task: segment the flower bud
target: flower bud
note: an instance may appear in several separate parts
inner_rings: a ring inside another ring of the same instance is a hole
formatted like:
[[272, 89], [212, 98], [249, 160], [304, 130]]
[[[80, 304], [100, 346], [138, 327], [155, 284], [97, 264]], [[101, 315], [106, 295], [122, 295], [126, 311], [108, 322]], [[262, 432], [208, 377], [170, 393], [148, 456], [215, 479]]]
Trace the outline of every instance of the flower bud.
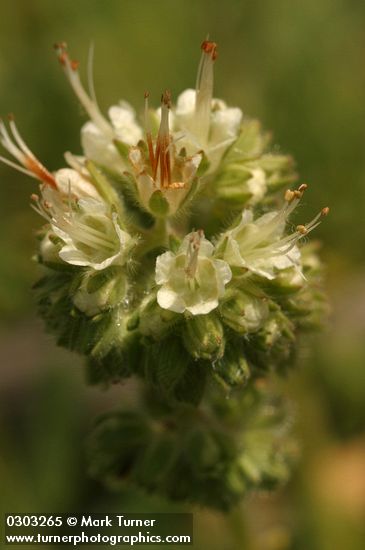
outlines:
[[275, 297], [284, 296], [282, 297], [293, 295], [302, 289], [305, 283], [305, 281], [301, 273], [296, 268], [292, 267], [277, 272], [276, 276], [273, 280], [263, 279], [257, 279], [256, 284], [268, 294]]
[[220, 307], [220, 312], [224, 322], [235, 331], [241, 334], [258, 330], [268, 316], [268, 306], [264, 298], [259, 298], [251, 294], [238, 290], [232, 292], [230, 296]]
[[86, 274], [73, 298], [73, 302], [78, 309], [89, 316], [93, 316], [104, 310], [110, 309], [118, 303], [124, 298], [126, 291], [126, 281], [124, 273], [120, 269], [112, 267], [108, 269], [100, 272], [90, 272]]
[[224, 333], [222, 324], [215, 315], [198, 315], [187, 320], [184, 326], [183, 333], [183, 338], [184, 346], [195, 359], [200, 359], [215, 360], [223, 356], [225, 345]]
[[142, 335], [153, 339], [154, 340], [159, 340], [165, 336], [177, 320], [177, 314], [168, 310], [161, 309], [157, 303], [155, 295], [151, 294], [144, 299], [139, 309], [139, 319], [140, 317], [139, 329]]
[[251, 199], [260, 198], [264, 193], [266, 189], [265, 174], [261, 169], [252, 170], [241, 164], [230, 164], [223, 167], [214, 182], [214, 187], [216, 195], [220, 198], [234, 205], [243, 205]]
[[233, 205], [245, 205], [248, 201], [252, 204], [261, 200], [266, 192], [275, 191], [284, 185], [288, 185], [297, 179], [293, 169], [293, 162], [290, 156], [266, 153], [268, 143], [270, 139], [270, 135], [263, 133], [257, 120], [247, 120], [242, 122], [240, 135], [233, 143], [222, 160], [219, 172], [214, 182], [215, 192], [219, 198]]
[[250, 371], [249, 366], [244, 356], [242, 346], [229, 342], [223, 357], [214, 363], [214, 371], [217, 379], [225, 385], [227, 385], [231, 388], [245, 385], [250, 376]]
[[60, 258], [59, 253], [62, 247], [62, 243], [61, 239], [52, 233], [52, 231], [47, 231], [40, 241], [39, 246], [39, 254], [38, 258], [40, 262], [47, 266], [51, 267], [55, 269], [59, 268], [60, 264], [63, 266], [64, 264]]
[[245, 343], [245, 353], [250, 362], [253, 366], [261, 371], [265, 371], [271, 368], [275, 368], [283, 372], [293, 361], [295, 349], [294, 347], [295, 339], [294, 326], [290, 319], [278, 309], [277, 311], [272, 311], [262, 327], [257, 333], [253, 334], [249, 341]]

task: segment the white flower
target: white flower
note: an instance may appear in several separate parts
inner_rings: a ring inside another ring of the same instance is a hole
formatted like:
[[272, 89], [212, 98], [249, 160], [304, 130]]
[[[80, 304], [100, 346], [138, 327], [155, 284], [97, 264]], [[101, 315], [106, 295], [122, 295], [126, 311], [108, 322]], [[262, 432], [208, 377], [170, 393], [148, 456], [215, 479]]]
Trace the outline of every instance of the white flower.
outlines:
[[[56, 190], [48, 186], [42, 186], [41, 191], [41, 198], [34, 194], [32, 197], [35, 203], [32, 207], [49, 222], [52, 234], [58, 237], [62, 243], [58, 256], [64, 261], [72, 265], [90, 267], [96, 270], [101, 270], [113, 264], [122, 265], [126, 263], [130, 251], [134, 243], [134, 239], [126, 232], [122, 230], [119, 224], [117, 213], [111, 212], [110, 208], [105, 202], [91, 197], [76, 199], [70, 195], [66, 197]], [[42, 248], [49, 256], [49, 250], [45, 242]]]
[[[175, 213], [189, 192], [202, 158], [200, 152], [190, 157], [176, 155], [176, 149], [175, 144], [170, 135], [169, 128], [170, 94], [166, 91], [162, 96], [160, 129], [154, 144], [148, 125], [146, 131], [148, 156], [140, 147], [130, 147], [129, 157], [136, 183], [140, 201], [146, 209], [157, 215], [171, 215]], [[165, 202], [166, 210], [160, 200], [153, 209], [153, 197], [154, 193], [156, 198], [160, 195]], [[147, 124], [148, 98], [146, 94], [146, 126]], [[157, 211], [160, 206], [161, 212]]]
[[296, 245], [300, 239], [314, 229], [320, 222], [320, 218], [328, 214], [328, 208], [324, 208], [310, 223], [303, 225], [298, 225], [294, 232], [285, 236], [284, 231], [288, 217], [298, 204], [307, 185], [303, 184], [295, 191], [288, 190], [285, 195], [286, 203], [280, 211], [267, 213], [255, 220], [251, 210], [243, 210], [241, 222], [222, 236], [219, 242], [224, 248], [223, 259], [232, 266], [242, 267], [267, 279], [274, 279], [276, 271], [295, 266], [300, 270], [300, 251]]
[[202, 55], [198, 71], [196, 90], [190, 89], [185, 90], [178, 98], [173, 120], [174, 135], [179, 141], [179, 146], [184, 147], [190, 155], [203, 149], [210, 163], [209, 171], [215, 170], [228, 146], [238, 137], [243, 112], [238, 108], [230, 108], [221, 100], [213, 98], [213, 67], [217, 54], [217, 47], [214, 42], [204, 41], [202, 45]]
[[101, 198], [98, 192], [92, 183], [85, 177], [75, 170], [67, 168], [57, 170], [54, 175], [58, 191], [63, 195], [67, 196], [71, 193], [72, 196], [79, 198], [85, 198], [90, 197], [101, 200]]
[[194, 315], [207, 314], [218, 306], [218, 301], [224, 294], [226, 285], [231, 279], [231, 271], [227, 263], [213, 258], [214, 246], [204, 236], [202, 231], [187, 234], [176, 254], [170, 251], [158, 256], [156, 263], [156, 283], [161, 286], [157, 294], [157, 301], [161, 308], [180, 313], [187, 311]]
[[136, 120], [135, 110], [126, 102], [121, 102], [117, 105], [110, 107], [108, 113], [110, 121], [103, 116], [97, 104], [92, 83], [92, 75], [89, 74], [90, 93], [88, 94], [82, 85], [78, 71], [78, 63], [69, 58], [65, 43], [56, 44], [59, 60], [75, 93], [91, 119], [83, 127], [81, 131], [81, 140], [85, 154], [88, 158], [109, 168], [116, 171], [125, 171], [127, 167], [113, 141], [118, 140], [127, 145], [136, 145], [142, 137], [142, 131]]
[[[135, 241], [119, 227], [118, 217], [102, 199], [92, 183], [80, 172], [71, 168], [60, 169], [53, 174], [44, 167], [28, 147], [20, 135], [12, 117], [9, 119], [10, 134], [1, 120], [0, 125], [0, 141], [5, 149], [19, 162], [17, 163], [1, 156], [0, 160], [22, 172], [41, 181], [41, 197], [35, 194], [31, 197], [34, 202], [33, 208], [50, 223], [50, 227], [40, 245], [40, 254], [44, 262], [55, 262], [58, 257], [69, 264], [90, 267], [96, 270], [101, 270], [113, 264], [123, 265], [127, 259], [127, 255]], [[62, 246], [57, 242], [61, 238]]]
[[110, 107], [108, 114], [111, 122], [111, 127], [112, 133], [107, 132], [92, 121], [88, 121], [81, 129], [81, 140], [83, 149], [86, 156], [90, 159], [113, 170], [122, 172], [126, 170], [127, 166], [114, 144], [113, 139], [121, 141], [127, 145], [136, 145], [142, 138], [142, 131], [136, 121], [135, 110], [126, 102], [120, 102], [120, 104], [115, 106]]
[[78, 198], [85, 197], [92, 197], [100, 199], [100, 195], [88, 178], [88, 174], [83, 167], [82, 161], [69, 153], [65, 154], [66, 160], [75, 168], [63, 168], [51, 173], [37, 158], [25, 143], [19, 132], [12, 116], [10, 116], [9, 121], [10, 134], [4, 123], [0, 120], [0, 142], [6, 151], [11, 154], [17, 163], [4, 157], [0, 156], [0, 160], [21, 172], [42, 182], [45, 186], [56, 190], [62, 195], [67, 196], [71, 195]]

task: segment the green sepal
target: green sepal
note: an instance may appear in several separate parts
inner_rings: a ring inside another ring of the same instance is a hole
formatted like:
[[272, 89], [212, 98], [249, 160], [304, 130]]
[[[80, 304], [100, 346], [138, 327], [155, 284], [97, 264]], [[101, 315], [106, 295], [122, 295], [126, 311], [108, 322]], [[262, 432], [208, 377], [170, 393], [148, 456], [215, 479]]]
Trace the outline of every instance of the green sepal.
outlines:
[[270, 280], [262, 277], [254, 276], [252, 278], [253, 283], [259, 288], [261, 288], [265, 294], [280, 302], [280, 298], [297, 294], [302, 288], [304, 284], [304, 280], [298, 275], [296, 268], [288, 268], [279, 271], [274, 278]]
[[251, 339], [244, 341], [244, 353], [251, 365], [253, 373], [259, 373], [264, 371], [275, 370], [281, 373], [286, 372], [287, 368], [295, 363], [296, 341], [295, 325], [278, 307], [275, 311], [271, 312], [263, 327], [249, 338]]
[[168, 338], [170, 333], [175, 330], [177, 324], [179, 324], [183, 320], [179, 314], [168, 310], [163, 309], [158, 305], [155, 293], [152, 293], [144, 299], [139, 308], [140, 314], [139, 313], [140, 320], [139, 329], [142, 335], [154, 341], [159, 341], [163, 338]]
[[107, 352], [102, 355], [90, 355], [86, 364], [86, 377], [87, 383], [91, 385], [102, 384], [108, 386], [119, 382], [135, 374], [141, 359], [141, 350], [138, 340], [135, 339], [127, 343], [122, 347], [112, 346]]
[[114, 205], [119, 211], [120, 201], [119, 196], [114, 188], [108, 179], [92, 160], [86, 160], [85, 166], [89, 173], [91, 177], [93, 183], [95, 187], [99, 193], [110, 205]]
[[195, 195], [196, 195], [200, 188], [199, 182], [200, 182], [199, 178], [195, 177], [192, 181], [190, 185], [190, 187], [188, 191], [181, 202], [178, 210], [181, 209], [194, 199]]
[[264, 295], [255, 295], [251, 290], [246, 292], [242, 290], [232, 288], [226, 295], [220, 306], [219, 311], [225, 324], [239, 334], [244, 334], [258, 330], [262, 325], [266, 319], [268, 314], [268, 308], [267, 301]]
[[257, 120], [251, 119], [243, 120], [239, 136], [228, 149], [223, 159], [223, 163], [241, 163], [258, 157], [263, 153], [269, 142], [271, 137], [269, 133], [263, 133], [260, 122]]
[[202, 177], [208, 170], [211, 164], [207, 156], [204, 151], [200, 151], [201, 156], [202, 154], [202, 159], [199, 165], [197, 170], [196, 175], [198, 178]]
[[214, 179], [213, 182], [214, 190], [217, 197], [234, 205], [240, 206], [246, 203], [252, 196], [252, 194], [245, 184], [252, 174], [248, 169], [240, 165], [229, 165], [228, 167], [224, 166]]
[[241, 387], [246, 385], [250, 377], [250, 368], [244, 354], [244, 348], [240, 340], [236, 339], [228, 342], [223, 357], [213, 363], [213, 369], [216, 380], [222, 384], [224, 388], [228, 390], [231, 388]]
[[113, 142], [118, 152], [124, 161], [128, 162], [129, 158], [128, 156], [129, 154], [130, 146], [123, 142], [123, 141], [116, 139], [114, 139]]
[[59, 262], [54, 262], [46, 261], [42, 258], [41, 254], [36, 254], [33, 258], [35, 261], [41, 265], [45, 266], [45, 267], [57, 272], [71, 272], [75, 271], [75, 267], [68, 263], [61, 260], [61, 258]]
[[109, 315], [109, 322], [99, 339], [90, 351], [87, 367], [87, 379], [90, 384], [97, 384], [99, 383], [108, 384], [117, 382], [134, 374], [139, 374], [143, 360], [143, 349], [141, 345], [139, 331], [130, 327], [130, 321], [133, 316], [123, 315], [123, 309], [116, 308]]
[[96, 292], [104, 286], [108, 282], [119, 274], [121, 270], [119, 266], [112, 266], [100, 271], [92, 272], [89, 274], [86, 285], [86, 290], [90, 293]]
[[46, 324], [48, 330], [56, 335], [58, 344], [71, 350], [88, 355], [102, 335], [108, 324], [109, 320], [109, 315], [100, 316], [94, 320], [78, 310], [74, 305], [72, 301], [72, 295], [79, 286], [82, 276], [82, 272], [75, 275], [68, 273], [55, 272], [42, 278], [35, 286], [39, 297], [39, 312]]
[[191, 356], [195, 359], [205, 359], [213, 361], [223, 356], [225, 345], [224, 333], [222, 324], [216, 315], [213, 313], [209, 315], [200, 315], [187, 318], [183, 326], [182, 338], [185, 347]]
[[149, 200], [149, 208], [153, 214], [157, 217], [165, 217], [168, 215], [170, 207], [168, 202], [161, 190], [155, 190], [152, 194]]
[[136, 183], [133, 175], [126, 171], [122, 174], [108, 173], [108, 176], [116, 190], [122, 196], [125, 211], [126, 223], [127, 227], [134, 225], [141, 228], [143, 230], [149, 229], [155, 224], [155, 219], [140, 202]]
[[176, 254], [181, 244], [181, 240], [179, 239], [174, 235], [170, 234], [169, 237], [169, 250]]
[[171, 335], [158, 343], [152, 344], [145, 347], [144, 372], [146, 380], [158, 391], [162, 394], [167, 401], [180, 401], [198, 404], [202, 397], [205, 385], [207, 373], [206, 365], [200, 361], [194, 361], [182, 345], [179, 339]]

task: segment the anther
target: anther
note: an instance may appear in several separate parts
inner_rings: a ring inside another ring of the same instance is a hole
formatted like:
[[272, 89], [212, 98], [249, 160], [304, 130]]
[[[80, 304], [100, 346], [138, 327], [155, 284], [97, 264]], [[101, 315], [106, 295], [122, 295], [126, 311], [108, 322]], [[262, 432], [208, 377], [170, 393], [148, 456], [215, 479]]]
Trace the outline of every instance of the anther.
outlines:
[[95, 99], [93, 85], [91, 85], [89, 94], [87, 93], [82, 85], [78, 71], [79, 63], [78, 61], [70, 59], [67, 51], [67, 47], [66, 43], [62, 42], [54, 45], [58, 58], [58, 59], [75, 93], [92, 120], [99, 128], [111, 140], [115, 137], [113, 128], [101, 113]]
[[298, 189], [299, 192], [304, 192], [308, 187], [308, 185], [304, 183], [300, 185]]
[[299, 225], [296, 227], [296, 231], [303, 235], [304, 235], [308, 232], [307, 228], [303, 225]]
[[212, 41], [206, 40], [202, 42], [201, 47], [202, 51], [206, 53], [211, 55], [211, 58], [214, 62], [218, 55], [217, 48], [217, 43], [216, 43]]
[[212, 104], [214, 77], [214, 69], [213, 71], [214, 62], [217, 56], [217, 44], [206, 39], [201, 45], [202, 53], [198, 69], [196, 84], [195, 117], [196, 132], [200, 140], [205, 145], [209, 137], [210, 119]]
[[79, 66], [79, 61], [75, 60], [70, 60], [70, 66], [73, 71], [77, 71]]
[[161, 97], [161, 103], [167, 107], [169, 110], [171, 107], [171, 93], [169, 90], [165, 90]]
[[198, 258], [200, 246], [201, 244], [201, 240], [204, 236], [203, 230], [199, 230], [191, 234], [189, 241], [189, 246], [187, 252], [187, 264], [185, 270], [186, 274], [189, 279], [194, 279], [195, 275], [198, 265]]
[[54, 48], [56, 51], [58, 55], [58, 59], [61, 65], [65, 66], [68, 59], [67, 49], [67, 45], [65, 42], [62, 42], [54, 44]]
[[289, 190], [286, 190], [284, 197], [286, 201], [290, 203], [294, 199], [295, 195], [295, 194], [292, 190], [288, 189]]
[[321, 215], [323, 216], [327, 216], [329, 213], [329, 209], [330, 211], [329, 207], [324, 207], [321, 211]]
[[153, 178], [156, 182], [158, 167], [160, 167], [160, 188], [167, 187], [171, 184], [171, 165], [169, 147], [170, 143], [169, 126], [169, 110], [171, 106], [171, 92], [167, 90], [161, 95], [161, 119], [154, 156], [153, 159], [155, 164], [152, 166], [153, 172]]
[[144, 94], [145, 106], [145, 110], [144, 117], [146, 138], [149, 154], [150, 163], [152, 171], [154, 171], [155, 167], [155, 156], [153, 148], [152, 137], [150, 128], [148, 112], [149, 110], [149, 106], [148, 102], [149, 96], [149, 92], [145, 90]]

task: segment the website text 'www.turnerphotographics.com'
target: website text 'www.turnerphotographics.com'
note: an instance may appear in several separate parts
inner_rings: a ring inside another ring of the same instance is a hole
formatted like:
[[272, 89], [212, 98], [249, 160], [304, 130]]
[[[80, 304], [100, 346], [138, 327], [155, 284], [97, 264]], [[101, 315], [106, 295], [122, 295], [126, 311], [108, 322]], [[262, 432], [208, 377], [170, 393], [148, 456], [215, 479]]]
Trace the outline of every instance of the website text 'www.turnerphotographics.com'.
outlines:
[[5, 514], [5, 526], [3, 539], [6, 545], [67, 545], [76, 547], [80, 545], [97, 544], [109, 546], [127, 545], [131, 546], [144, 545], [193, 545], [193, 514], [177, 513], [165, 514], [161, 513], [153, 514], [124, 514], [120, 513], [98, 514], [10, 514]]

